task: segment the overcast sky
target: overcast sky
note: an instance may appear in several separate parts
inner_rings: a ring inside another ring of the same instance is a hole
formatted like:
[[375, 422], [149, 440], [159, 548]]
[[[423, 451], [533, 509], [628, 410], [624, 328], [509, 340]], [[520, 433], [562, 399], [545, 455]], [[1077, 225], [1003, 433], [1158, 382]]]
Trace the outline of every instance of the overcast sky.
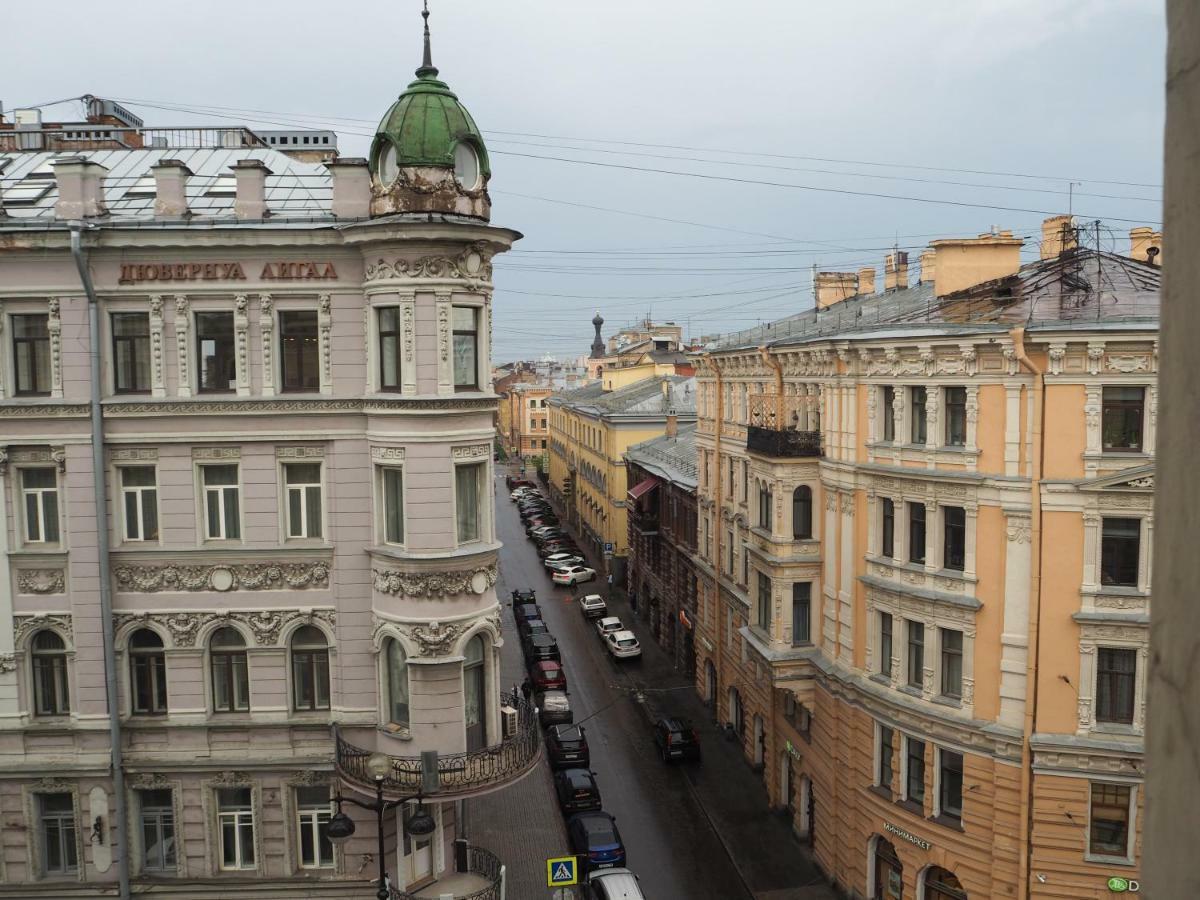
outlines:
[[[495, 359], [586, 353], [596, 308], [607, 318], [606, 332], [643, 314], [686, 322], [695, 336], [746, 327], [812, 306], [810, 269], [878, 268], [893, 242], [914, 252], [934, 237], [975, 234], [995, 225], [1033, 236], [1044, 213], [1068, 211], [1068, 185], [1075, 181], [1074, 213], [1105, 220], [1102, 244], [1125, 250], [1130, 226], [1159, 223], [1165, 29], [1161, 0], [841, 0], [678, 0], [579, 2], [568, 0], [431, 0], [434, 62], [484, 130], [492, 157], [493, 221], [525, 233], [516, 250], [496, 264]], [[151, 125], [189, 124], [206, 118], [147, 105], [206, 106], [252, 126], [307, 125], [337, 129], [343, 155], [364, 155], [375, 124], [408, 82], [420, 58], [419, 1], [209, 0], [199, 6], [132, 0], [103, 4], [59, 0], [50, 23], [40, 3], [7, 4], [0, 98], [6, 109], [89, 93], [124, 100]], [[863, 193], [1009, 208], [993, 209], [868, 196]], [[732, 181], [635, 170], [699, 173]]]

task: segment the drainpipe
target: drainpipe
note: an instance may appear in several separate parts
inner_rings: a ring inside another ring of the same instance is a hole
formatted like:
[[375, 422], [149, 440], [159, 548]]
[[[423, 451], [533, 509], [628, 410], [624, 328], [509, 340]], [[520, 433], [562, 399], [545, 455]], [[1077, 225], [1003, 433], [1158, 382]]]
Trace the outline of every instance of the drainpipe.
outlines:
[[760, 354], [765, 364], [775, 372], [776, 403], [776, 410], [775, 429], [783, 431], [785, 426], [784, 419], [784, 386], [781, 362], [769, 352], [765, 345], [758, 348]]
[[1034, 398], [1031, 473], [1031, 553], [1030, 596], [1028, 629], [1029, 639], [1026, 673], [1026, 690], [1022, 755], [1021, 787], [1025, 813], [1020, 822], [1023, 851], [1020, 859], [1019, 900], [1029, 897], [1033, 848], [1033, 788], [1031, 739], [1036, 727], [1036, 711], [1038, 700], [1037, 667], [1040, 637], [1040, 596], [1042, 559], [1040, 494], [1044, 452], [1045, 416], [1045, 373], [1025, 354], [1025, 328], [1017, 327], [1010, 331], [1017, 360], [1033, 377]]
[[122, 900], [130, 899], [130, 882], [125, 790], [112, 606], [111, 571], [107, 503], [104, 474], [104, 450], [101, 393], [102, 375], [100, 351], [99, 307], [81, 240], [82, 222], [71, 222], [71, 250], [88, 302], [89, 351], [91, 368], [90, 397], [93, 479], [99, 575], [100, 612], [110, 737], [110, 763], [115, 799], [116, 841], [113, 849], [118, 870], [119, 896]]
[[716, 379], [716, 403], [713, 434], [714, 444], [714, 465], [712, 474], [714, 490], [713, 534], [714, 544], [713, 568], [715, 575], [714, 583], [716, 591], [714, 601], [716, 646], [713, 651], [716, 658], [718, 682], [714, 701], [718, 724], [720, 724], [721, 694], [722, 687], [726, 687], [723, 663], [723, 643], [721, 629], [724, 618], [720, 590], [721, 568], [721, 536], [722, 532], [720, 512], [722, 507], [721, 448], [724, 408], [723, 399], [724, 395], [722, 374], [718, 364], [711, 354], [705, 354], [704, 358], [713, 369]]

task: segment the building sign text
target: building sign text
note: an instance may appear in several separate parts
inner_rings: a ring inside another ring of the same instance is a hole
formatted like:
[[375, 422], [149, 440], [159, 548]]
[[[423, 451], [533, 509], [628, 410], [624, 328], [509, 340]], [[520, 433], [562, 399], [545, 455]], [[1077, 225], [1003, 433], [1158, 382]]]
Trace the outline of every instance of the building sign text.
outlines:
[[931, 849], [931, 843], [924, 839], [918, 837], [906, 830], [889, 822], [884, 822], [884, 830], [925, 850]]
[[[248, 280], [241, 262], [210, 262], [206, 263], [169, 263], [121, 264], [119, 283], [126, 284], [145, 282], [190, 281], [243, 281]], [[292, 262], [282, 261], [265, 263], [259, 275], [261, 280], [332, 280], [338, 277], [333, 263], [308, 261]]]

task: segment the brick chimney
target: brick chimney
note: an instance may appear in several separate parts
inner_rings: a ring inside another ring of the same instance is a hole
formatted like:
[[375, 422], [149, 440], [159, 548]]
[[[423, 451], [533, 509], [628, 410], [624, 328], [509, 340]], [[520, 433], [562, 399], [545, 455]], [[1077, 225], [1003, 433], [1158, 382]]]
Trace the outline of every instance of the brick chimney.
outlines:
[[815, 274], [816, 304], [818, 309], [824, 309], [855, 295], [857, 288], [857, 275], [853, 272], [819, 272]]
[[188, 178], [194, 174], [186, 164], [179, 160], [163, 158], [150, 168], [155, 181], [156, 196], [154, 209], [156, 218], [173, 219], [185, 218], [191, 214], [187, 204], [186, 190]]
[[886, 256], [884, 270], [884, 291], [902, 289], [908, 289], [908, 252], [898, 250]]
[[934, 282], [935, 277], [936, 267], [935, 263], [936, 257], [936, 252], [932, 249], [925, 249], [919, 257], [920, 263], [919, 279], [918, 283], [922, 284]]
[[857, 294], [864, 296], [876, 293], [876, 273], [874, 267], [867, 267], [859, 269], [857, 277]]
[[342, 158], [325, 164], [332, 177], [332, 192], [331, 211], [337, 219], [352, 219], [365, 218], [369, 215], [370, 199], [370, 178], [367, 160], [363, 158]]
[[666, 417], [665, 426], [665, 434], [669, 437], [673, 438], [677, 437], [678, 427], [678, 418], [676, 412], [669, 412]]
[[984, 282], [1015, 274], [1020, 268], [1020, 251], [1023, 241], [1013, 236], [1010, 230], [980, 235], [976, 238], [944, 239], [931, 242], [930, 246], [935, 252], [935, 296], [941, 297]]
[[1044, 260], [1056, 258], [1067, 251], [1076, 249], [1078, 245], [1076, 232], [1073, 227], [1073, 217], [1068, 215], [1057, 215], [1045, 219], [1042, 224], [1042, 236], [1040, 248], [1040, 258]]
[[1162, 232], [1155, 232], [1146, 225], [1129, 230], [1131, 245], [1130, 255], [1133, 259], [1159, 266], [1163, 265], [1162, 240]]
[[108, 215], [104, 199], [103, 187], [104, 177], [109, 171], [106, 167], [82, 157], [65, 157], [54, 161], [54, 172], [58, 187], [58, 199], [55, 205], [55, 218], [62, 220], [75, 220]]
[[230, 167], [234, 172], [236, 181], [236, 190], [234, 208], [236, 218], [240, 220], [262, 220], [269, 215], [265, 199], [265, 178], [273, 173], [262, 160], [250, 158], [238, 161]]

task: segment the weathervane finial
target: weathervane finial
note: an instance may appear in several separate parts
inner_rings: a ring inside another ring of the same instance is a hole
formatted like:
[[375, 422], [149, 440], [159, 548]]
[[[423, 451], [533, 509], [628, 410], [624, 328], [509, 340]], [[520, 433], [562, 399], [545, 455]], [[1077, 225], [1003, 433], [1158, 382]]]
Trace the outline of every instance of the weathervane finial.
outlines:
[[417, 71], [418, 78], [427, 75], [436, 76], [438, 71], [432, 64], [431, 51], [430, 33], [428, 21], [429, 17], [428, 0], [423, 0], [423, 7], [422, 16], [424, 20], [424, 47], [422, 66]]

